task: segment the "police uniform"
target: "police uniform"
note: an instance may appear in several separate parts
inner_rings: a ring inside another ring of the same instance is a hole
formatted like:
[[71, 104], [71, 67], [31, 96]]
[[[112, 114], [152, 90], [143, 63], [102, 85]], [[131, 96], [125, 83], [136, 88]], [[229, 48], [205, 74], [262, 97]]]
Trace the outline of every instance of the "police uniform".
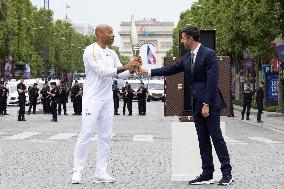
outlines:
[[26, 87], [24, 83], [20, 83], [17, 85], [19, 105], [20, 109], [19, 110], [18, 121], [26, 121], [25, 118], [25, 109], [26, 95], [25, 97], [26, 90], [25, 92], [26, 88]]
[[120, 92], [118, 87], [117, 86], [117, 82], [114, 82], [112, 90], [113, 90], [113, 94], [114, 108], [114, 115], [121, 115], [118, 113], [119, 103], [119, 94]]
[[126, 91], [126, 97], [127, 107], [130, 117], [132, 114], [132, 103], [134, 95], [134, 91], [135, 90], [131, 89], [131, 85], [128, 85], [128, 87]]
[[261, 120], [261, 116], [263, 109], [263, 104], [264, 96], [264, 92], [262, 87], [260, 87], [256, 90], [255, 97], [256, 103], [258, 111], [257, 114], [257, 122], [259, 123], [264, 122]]
[[64, 114], [64, 115], [68, 115], [67, 113], [66, 104], [68, 100], [69, 91], [67, 87], [64, 84], [60, 86], [59, 90], [60, 94], [58, 106], [58, 115], [61, 115], [61, 105], [63, 106]]
[[125, 115], [126, 106], [127, 104], [127, 98], [126, 94], [128, 89], [128, 84], [125, 84], [127, 85], [123, 87], [122, 90], [123, 105], [123, 115]]
[[142, 86], [137, 90], [138, 106], [139, 115], [146, 115], [146, 98], [148, 91], [144, 86]]
[[37, 100], [39, 96], [39, 89], [37, 87], [37, 83], [34, 83], [33, 87], [29, 89], [29, 97], [30, 105], [28, 111], [28, 113], [29, 115], [33, 106], [33, 114], [35, 114], [36, 110]]
[[[250, 110], [253, 96], [253, 92], [249, 87], [247, 88], [243, 91], [243, 109], [241, 113], [242, 115], [242, 121], [244, 118], [245, 111], [246, 112], [246, 120], [249, 120]], [[246, 111], [247, 110], [247, 113]]]
[[7, 88], [4, 86], [4, 82], [1, 82], [2, 86], [3, 85], [1, 89], [0, 87], [0, 115], [2, 112], [2, 115], [10, 115], [7, 112], [7, 101], [9, 92], [8, 88]]
[[45, 86], [45, 88], [44, 86], [40, 92], [41, 96], [41, 100], [43, 107], [43, 109], [44, 113], [48, 113], [52, 112], [50, 110], [50, 95], [47, 93], [51, 91], [50, 90], [49, 87]]
[[51, 95], [51, 109], [52, 117], [53, 117], [52, 121], [57, 122], [57, 104], [59, 100], [59, 91], [57, 87], [55, 82], [51, 82], [51, 85], [55, 86], [51, 89], [50, 93], [51, 93], [50, 97]]
[[[113, 120], [113, 109], [114, 105], [113, 101], [112, 84], [112, 77], [117, 75], [117, 68], [122, 66], [116, 53], [112, 50], [106, 47], [105, 49], [101, 48], [96, 42], [86, 47], [83, 57], [85, 69], [86, 77], [84, 85], [83, 106], [81, 131], [76, 143], [74, 155], [74, 166], [73, 168], [74, 172], [82, 172], [86, 160], [90, 145], [90, 140], [94, 133], [94, 129], [97, 123], [98, 131], [97, 158], [95, 175], [100, 175], [105, 173], [107, 168], [107, 164], [110, 148]], [[128, 78], [130, 75], [129, 71], [125, 71], [118, 76]]]
[[82, 93], [82, 90], [78, 84], [76, 84], [72, 87], [71, 92], [71, 99], [73, 103], [74, 113], [73, 115], [80, 115], [81, 113], [80, 108], [81, 110], [80, 106], [81, 106], [80, 102], [81, 104], [81, 100], [82, 96], [79, 94]]

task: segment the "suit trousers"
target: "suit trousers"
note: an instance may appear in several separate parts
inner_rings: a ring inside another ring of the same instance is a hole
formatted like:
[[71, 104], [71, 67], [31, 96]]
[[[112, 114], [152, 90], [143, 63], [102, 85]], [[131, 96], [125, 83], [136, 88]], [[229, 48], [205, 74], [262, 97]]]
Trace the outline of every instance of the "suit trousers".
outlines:
[[74, 165], [73, 170], [77, 172], [81, 172], [84, 168], [85, 164], [89, 151], [91, 142], [90, 140], [94, 133], [95, 125], [98, 129], [97, 155], [96, 153], [97, 158], [95, 175], [99, 175], [106, 172], [109, 153], [110, 149], [112, 132], [113, 120], [113, 99], [107, 100], [94, 100], [88, 99], [88, 105], [87, 109], [83, 104], [82, 125], [81, 130], [75, 147], [74, 158]]
[[194, 115], [194, 120], [199, 142], [200, 153], [202, 161], [202, 165], [203, 173], [206, 174], [213, 174], [214, 170], [212, 151], [212, 149], [210, 137], [211, 137], [214, 146], [219, 160], [221, 164], [221, 170], [223, 175], [231, 175], [231, 168], [229, 155], [226, 144], [222, 135], [222, 133], [220, 127], [220, 110], [216, 110], [218, 111], [211, 111], [210, 110], [208, 118], [204, 118], [201, 113]]

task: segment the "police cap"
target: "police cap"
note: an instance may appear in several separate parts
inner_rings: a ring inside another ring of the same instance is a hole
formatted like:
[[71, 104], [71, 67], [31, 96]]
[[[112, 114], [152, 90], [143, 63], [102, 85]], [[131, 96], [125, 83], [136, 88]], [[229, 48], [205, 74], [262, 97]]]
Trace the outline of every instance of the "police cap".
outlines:
[[50, 85], [56, 85], [56, 82], [51, 82]]

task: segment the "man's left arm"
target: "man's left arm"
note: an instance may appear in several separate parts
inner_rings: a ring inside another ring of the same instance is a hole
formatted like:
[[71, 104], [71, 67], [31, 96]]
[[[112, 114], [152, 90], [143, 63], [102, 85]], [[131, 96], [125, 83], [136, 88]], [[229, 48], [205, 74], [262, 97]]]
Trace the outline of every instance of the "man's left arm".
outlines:
[[206, 75], [207, 80], [206, 82], [207, 84], [205, 97], [204, 104], [212, 105], [214, 100], [214, 96], [216, 95], [216, 91], [218, 86], [218, 82], [219, 68], [217, 57], [214, 51], [210, 51], [207, 56], [205, 61]]
[[[124, 71], [123, 72], [118, 74], [118, 77], [122, 79], [128, 79], [131, 75], [130, 71], [128, 70]], [[120, 61], [117, 54], [114, 52], [113, 53], [114, 58], [115, 62], [115, 64], [114, 62], [116, 68], [121, 67], [123, 66]]]

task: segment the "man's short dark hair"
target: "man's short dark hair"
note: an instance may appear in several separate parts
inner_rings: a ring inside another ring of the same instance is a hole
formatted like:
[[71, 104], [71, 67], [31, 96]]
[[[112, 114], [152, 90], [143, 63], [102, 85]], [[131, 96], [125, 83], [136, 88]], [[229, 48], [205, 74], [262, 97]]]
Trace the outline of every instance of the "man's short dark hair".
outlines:
[[186, 35], [191, 37], [195, 40], [193, 41], [197, 41], [198, 43], [200, 36], [200, 31], [197, 27], [193, 26], [189, 26], [185, 27], [184, 29], [182, 29], [181, 33], [185, 33]]

